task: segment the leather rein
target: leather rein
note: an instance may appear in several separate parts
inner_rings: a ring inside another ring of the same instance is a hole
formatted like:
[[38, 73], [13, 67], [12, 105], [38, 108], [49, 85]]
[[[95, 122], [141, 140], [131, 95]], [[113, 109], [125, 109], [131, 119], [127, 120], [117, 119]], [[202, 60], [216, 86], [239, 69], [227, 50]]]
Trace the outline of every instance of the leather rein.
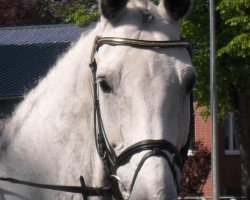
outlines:
[[[112, 198], [112, 195], [116, 199], [122, 200], [123, 198], [119, 189], [118, 184], [119, 180], [116, 175], [116, 172], [119, 167], [128, 163], [132, 156], [143, 151], [148, 151], [142, 158], [135, 171], [129, 191], [132, 191], [138, 174], [144, 163], [147, 159], [153, 156], [159, 156], [165, 158], [171, 170], [178, 194], [179, 192], [179, 187], [175, 165], [182, 171], [183, 165], [183, 160], [180, 153], [173, 144], [166, 140], [143, 140], [132, 145], [126, 149], [119, 155], [117, 156], [114, 150], [109, 143], [104, 128], [101, 116], [98, 92], [98, 85], [96, 79], [97, 64], [95, 58], [95, 54], [100, 47], [104, 44], [118, 46], [116, 45], [129, 46], [136, 48], [150, 49], [173, 48], [186, 48], [192, 58], [192, 53], [190, 44], [187, 42], [182, 40], [178, 41], [153, 41], [111, 37], [102, 37], [96, 36], [93, 46], [89, 66], [91, 68], [93, 77], [94, 105], [94, 128], [96, 148], [100, 158], [102, 160], [109, 185], [108, 187], [89, 187], [85, 185], [84, 179], [81, 175], [80, 180], [81, 186], [71, 186], [55, 185], [41, 184], [18, 180], [18, 179], [0, 177], [0, 181], [40, 188], [65, 192], [76, 193], [82, 194], [84, 200], [86, 200], [90, 196], [100, 196], [108, 198]], [[169, 156], [170, 153], [171, 159]]]

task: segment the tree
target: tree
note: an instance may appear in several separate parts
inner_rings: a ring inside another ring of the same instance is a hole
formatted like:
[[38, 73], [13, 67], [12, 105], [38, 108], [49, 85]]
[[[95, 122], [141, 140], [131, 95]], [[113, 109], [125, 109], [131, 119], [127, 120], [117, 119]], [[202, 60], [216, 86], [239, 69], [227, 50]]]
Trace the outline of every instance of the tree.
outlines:
[[202, 189], [205, 184], [211, 169], [211, 153], [207, 147], [206, 147], [202, 141], [197, 141], [199, 142], [196, 142], [194, 147], [192, 151], [193, 151], [193, 155], [188, 156], [183, 169], [180, 182], [180, 195], [181, 197], [190, 196], [202, 196], [203, 194]]
[[[247, 179], [249, 179], [250, 171], [250, 100], [250, 68], [249, 64], [250, 58], [250, 37], [249, 33], [250, 27], [250, 5], [248, 0], [218, 0], [216, 10], [216, 27], [217, 57], [217, 79], [218, 105], [219, 117], [223, 118], [228, 111], [233, 111], [236, 116], [237, 133], [240, 145], [240, 149], [243, 173], [244, 180], [242, 189], [244, 194], [246, 195], [247, 185]], [[190, 17], [182, 23], [182, 34], [192, 42], [194, 47], [194, 57], [193, 61], [197, 71], [198, 79], [195, 92], [195, 98], [197, 101], [199, 106], [209, 106], [209, 24], [208, 15], [209, 17], [208, 1], [200, 0], [196, 0], [193, 11]], [[208, 116], [210, 112], [205, 112], [203, 116]]]
[[0, 5], [0, 26], [26, 25], [48, 24], [55, 23], [59, 23], [63, 21], [63, 20], [56, 16], [55, 15], [52, 8], [51, 9], [52, 2], [48, 0], [1, 0]]
[[73, 2], [72, 0], [70, 7], [65, 4], [66, 3], [58, 2], [53, 5], [55, 11], [55, 15], [60, 18], [64, 20], [63, 21], [68, 23], [69, 22], [75, 23], [80, 26], [88, 25], [91, 22], [96, 21], [99, 19], [100, 15], [97, 8], [98, 8], [96, 1], [97, 0], [74, 0]]
[[0, 0], [0, 26], [27, 25], [49, 24], [58, 23], [67, 23], [71, 22], [76, 23], [80, 26], [86, 25], [91, 22], [96, 20], [99, 18], [99, 14], [97, 10], [97, 5], [95, 0], [34, 0]]

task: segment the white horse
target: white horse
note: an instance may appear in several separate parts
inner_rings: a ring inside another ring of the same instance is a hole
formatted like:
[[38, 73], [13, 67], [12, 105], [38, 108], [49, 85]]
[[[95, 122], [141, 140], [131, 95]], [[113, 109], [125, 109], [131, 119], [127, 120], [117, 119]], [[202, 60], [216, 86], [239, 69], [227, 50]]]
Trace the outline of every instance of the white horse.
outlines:
[[[93, 122], [93, 81], [91, 71], [88, 65], [90, 60], [92, 45], [96, 36], [109, 37], [119, 37], [144, 40], [164, 41], [180, 40], [179, 20], [188, 12], [191, 6], [191, 0], [162, 0], [158, 6], [146, 0], [100, 0], [101, 21], [93, 29], [82, 37], [57, 63], [45, 78], [41, 80], [37, 87], [29, 92], [6, 124], [0, 139], [0, 176], [16, 178], [22, 180], [40, 183], [67, 185], [79, 185], [79, 179], [80, 175], [84, 176], [86, 185], [97, 187], [105, 186], [106, 178], [102, 163], [96, 151]], [[187, 50], [183, 47], [169, 48], [139, 48], [121, 45], [115, 46], [103, 44], [95, 54], [97, 65], [97, 81], [99, 88], [100, 109], [104, 128], [110, 144], [117, 155], [130, 146], [142, 140], [151, 139], [156, 140], [163, 139], [172, 143], [179, 151], [186, 144], [189, 127], [189, 115], [190, 93], [195, 77], [195, 73]], [[116, 175], [120, 182], [119, 186], [124, 197], [133, 200], [150, 200], [154, 199], [169, 200], [177, 199], [177, 192], [171, 167], [165, 158], [156, 156], [149, 157], [141, 168], [135, 181], [133, 191], [129, 190], [136, 168], [147, 151], [135, 153], [128, 162], [118, 168]], [[34, 188], [0, 181], [0, 199], [14, 200], [19, 199], [37, 200], [82, 199], [82, 195]], [[174, 165], [178, 180], [180, 172], [178, 165]], [[171, 160], [172, 155], [167, 154]]]

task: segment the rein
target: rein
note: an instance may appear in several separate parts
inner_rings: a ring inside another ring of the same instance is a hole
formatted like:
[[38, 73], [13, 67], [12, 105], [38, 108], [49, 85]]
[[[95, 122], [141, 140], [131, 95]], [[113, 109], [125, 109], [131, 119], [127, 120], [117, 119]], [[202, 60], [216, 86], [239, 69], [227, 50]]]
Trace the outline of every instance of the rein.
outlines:
[[[177, 193], [179, 193], [179, 187], [175, 165], [181, 170], [183, 166], [183, 160], [180, 153], [173, 144], [166, 140], [143, 140], [132, 145], [126, 149], [119, 155], [117, 156], [114, 150], [109, 143], [108, 139], [105, 132], [101, 116], [96, 77], [97, 64], [95, 58], [96, 51], [104, 44], [118, 46], [116, 45], [129, 46], [136, 48], [153, 48], [157, 49], [164, 48], [186, 48], [189, 53], [190, 57], [192, 57], [192, 52], [190, 44], [185, 41], [156, 41], [140, 40], [112, 37], [101, 37], [97, 36], [94, 41], [89, 66], [92, 70], [93, 80], [94, 102], [94, 128], [96, 148], [99, 156], [103, 163], [106, 175], [109, 185], [108, 187], [89, 187], [85, 185], [84, 179], [81, 175], [80, 180], [81, 186], [75, 186], [53, 185], [33, 183], [34, 182], [21, 181], [17, 179], [0, 177], [0, 181], [29, 186], [39, 188], [58, 191], [82, 194], [84, 200], [91, 196], [99, 196], [111, 199], [115, 196], [115, 199], [122, 200], [123, 198], [119, 189], [118, 183], [119, 179], [116, 178], [116, 172], [119, 167], [128, 163], [132, 156], [143, 151], [148, 151], [142, 158], [138, 165], [133, 177], [129, 192], [132, 191], [138, 174], [144, 163], [147, 159], [153, 156], [159, 156], [165, 158], [170, 168], [177, 189]], [[169, 156], [170, 153], [171, 159]]]
[[93, 196], [99, 196], [106, 197], [110, 196], [111, 189], [106, 187], [102, 187], [98, 188], [90, 187], [86, 186], [85, 183], [84, 179], [81, 175], [80, 178], [80, 180], [81, 186], [74, 186], [56, 185], [40, 184], [31, 182], [23, 181], [16, 179], [10, 178], [6, 178], [0, 177], [0, 181], [8, 182], [14, 184], [24, 185], [33, 187], [38, 188], [50, 190], [65, 192], [71, 193], [75, 193], [82, 194], [84, 200], [88, 198], [86, 197]]

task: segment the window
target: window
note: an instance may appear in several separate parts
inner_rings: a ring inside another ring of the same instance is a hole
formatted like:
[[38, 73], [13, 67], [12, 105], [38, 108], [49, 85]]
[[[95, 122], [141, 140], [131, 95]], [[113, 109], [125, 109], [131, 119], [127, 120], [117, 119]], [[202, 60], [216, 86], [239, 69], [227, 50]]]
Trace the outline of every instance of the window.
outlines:
[[226, 118], [224, 122], [225, 138], [225, 154], [228, 155], [239, 155], [239, 145], [235, 131], [234, 120], [234, 115], [231, 111]]

